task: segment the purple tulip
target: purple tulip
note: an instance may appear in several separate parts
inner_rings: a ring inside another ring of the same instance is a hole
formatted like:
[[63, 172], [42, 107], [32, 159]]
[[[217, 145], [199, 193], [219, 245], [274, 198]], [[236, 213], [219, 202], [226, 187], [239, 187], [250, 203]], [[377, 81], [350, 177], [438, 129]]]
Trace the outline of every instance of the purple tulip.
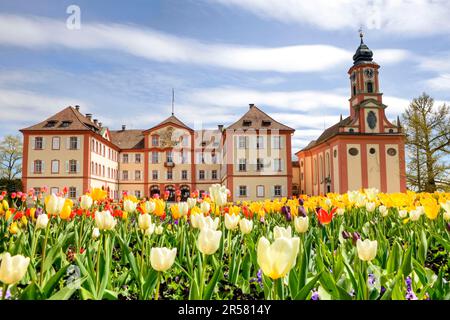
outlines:
[[317, 291], [318, 290], [313, 290], [312, 297], [311, 295], [311, 300], [320, 300], [320, 297]]
[[358, 239], [361, 239], [361, 237], [359, 233], [357, 232], [353, 232], [352, 236], [353, 244], [355, 245]]
[[307, 215], [305, 208], [302, 206], [300, 206], [298, 211], [299, 215], [303, 216], [304, 217], [308, 216]]
[[346, 240], [353, 237], [352, 236], [349, 232], [348, 232], [344, 230], [343, 232], [342, 230], [342, 237]]

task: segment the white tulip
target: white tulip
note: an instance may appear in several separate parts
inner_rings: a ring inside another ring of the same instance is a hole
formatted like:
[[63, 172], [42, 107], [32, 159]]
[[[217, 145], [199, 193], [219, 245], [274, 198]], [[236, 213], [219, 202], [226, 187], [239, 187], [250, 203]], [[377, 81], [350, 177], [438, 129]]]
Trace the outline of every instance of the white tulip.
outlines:
[[361, 239], [358, 239], [356, 245], [359, 258], [364, 261], [369, 261], [373, 260], [376, 256], [377, 252], [377, 240], [371, 241], [368, 239], [361, 241]]
[[407, 210], [399, 210], [399, 217], [401, 218], [405, 218], [407, 216], [408, 212]]
[[61, 211], [65, 203], [66, 199], [62, 197], [59, 197], [54, 194], [51, 194], [46, 205], [45, 206], [46, 212], [53, 215], [58, 215]]
[[366, 204], [366, 208], [367, 212], [371, 212], [370, 213], [374, 211], [376, 207], [376, 204], [373, 202], [367, 202]]
[[341, 216], [344, 215], [345, 211], [345, 208], [339, 208], [336, 210], [336, 214]]
[[240, 229], [243, 235], [244, 234], [249, 234], [252, 230], [253, 226], [253, 222], [254, 221], [244, 218], [239, 221], [239, 223]]
[[378, 207], [378, 209], [380, 213], [383, 217], [386, 217], [387, 216], [389, 212], [386, 206], [382, 205]]
[[125, 211], [129, 213], [131, 213], [135, 211], [136, 209], [137, 203], [134, 202], [128, 199], [124, 201], [123, 206]]
[[97, 239], [100, 235], [100, 230], [98, 228], [94, 228], [92, 232], [92, 237], [93, 239]]
[[138, 224], [140, 229], [144, 231], [148, 229], [152, 223], [151, 220], [151, 216], [148, 214], [140, 214], [138, 218]]
[[227, 202], [228, 191], [225, 186], [221, 186], [220, 184], [213, 184], [209, 189], [210, 196], [214, 203], [218, 205], [218, 206], [222, 206], [226, 204]]
[[217, 230], [220, 221], [217, 217], [213, 220], [210, 215], [199, 220], [199, 229], [202, 230], [206, 228], [209, 229]]
[[375, 201], [379, 192], [379, 190], [375, 188], [369, 188], [364, 190], [366, 196], [369, 201]]
[[284, 277], [291, 269], [295, 265], [299, 249], [299, 245], [300, 241], [298, 237], [290, 238], [282, 237], [278, 238], [271, 244], [265, 237], [261, 237], [258, 242], [257, 253], [257, 261], [264, 274], [272, 279], [278, 279]]
[[274, 239], [277, 239], [282, 237], [291, 238], [292, 238], [292, 231], [291, 226], [288, 226], [287, 228], [276, 226], [275, 226], [273, 230], [274, 235]]
[[89, 210], [91, 207], [93, 203], [93, 200], [90, 195], [83, 195], [82, 197], [81, 195], [80, 206], [83, 210]]
[[145, 235], [149, 236], [153, 234], [155, 230], [155, 224], [153, 223], [151, 223], [149, 227], [145, 230]]
[[204, 201], [203, 200], [200, 206], [200, 208], [203, 214], [205, 214], [209, 213], [210, 209], [210, 204], [208, 202]]
[[154, 201], [146, 201], [143, 205], [143, 209], [145, 213], [149, 213], [149, 214], [153, 213], [156, 207], [156, 205]]
[[43, 213], [39, 215], [36, 221], [36, 229], [45, 229], [47, 227], [49, 220], [47, 214]]
[[416, 210], [411, 210], [409, 213], [409, 214], [411, 221], [416, 221], [420, 218], [421, 214], [420, 208], [419, 210], [415, 209]]
[[240, 218], [240, 216], [236, 215], [231, 215], [227, 213], [226, 215], [225, 213], [225, 227], [229, 230], [233, 230], [237, 229]]
[[99, 211], [95, 212], [95, 222], [97, 227], [101, 230], [112, 230], [115, 226], [117, 222], [113, 216], [111, 214], [109, 210], [100, 212]]
[[216, 231], [212, 229], [208, 228], [202, 228], [198, 237], [197, 244], [198, 248], [203, 254], [210, 255], [214, 254], [218, 249], [219, 248], [221, 239], [222, 233], [221, 231]]
[[191, 209], [196, 205], [197, 201], [195, 198], [188, 198], [187, 201], [187, 203], [189, 207], [189, 209]]
[[155, 234], [160, 235], [163, 233], [164, 229], [161, 225], [160, 225], [156, 227], [155, 230]]
[[294, 218], [294, 222], [295, 230], [299, 233], [304, 233], [308, 230], [309, 222], [309, 218], [307, 217], [299, 216]]
[[168, 270], [174, 263], [176, 256], [177, 252], [177, 248], [170, 249], [165, 247], [161, 248], [157, 248], [155, 247], [151, 249], [150, 256], [151, 267], [157, 271], [163, 272]]
[[444, 219], [446, 220], [450, 220], [450, 200], [448, 200], [444, 203], [441, 203], [441, 206], [444, 211], [443, 216]]
[[188, 204], [186, 203], [188, 202], [179, 202], [178, 204], [178, 208], [181, 215], [182, 216], [186, 216], [188, 212], [189, 208]]
[[190, 217], [191, 226], [194, 228], [200, 228], [201, 224], [202, 226], [202, 222], [201, 220], [205, 219], [204, 218], [203, 214], [191, 214]]
[[10, 253], [6, 252], [1, 256], [0, 273], [0, 280], [3, 284], [8, 285], [14, 284], [20, 281], [25, 275], [30, 261], [30, 257], [25, 257], [21, 255], [16, 255], [11, 257]]

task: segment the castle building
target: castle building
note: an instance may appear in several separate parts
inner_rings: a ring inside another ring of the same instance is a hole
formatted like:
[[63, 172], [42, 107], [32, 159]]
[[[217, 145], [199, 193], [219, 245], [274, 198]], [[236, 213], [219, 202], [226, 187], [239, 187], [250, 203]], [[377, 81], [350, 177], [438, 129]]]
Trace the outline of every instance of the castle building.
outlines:
[[361, 188], [376, 188], [383, 192], [404, 192], [406, 188], [404, 137], [398, 118], [396, 124], [389, 122], [385, 114], [386, 105], [382, 101], [382, 95], [379, 82], [379, 65], [373, 61], [373, 53], [363, 41], [363, 37], [361, 33], [361, 43], [353, 57], [354, 62], [348, 72], [350, 80], [350, 115], [327, 129], [316, 140], [311, 142], [304, 148], [296, 153], [299, 161], [300, 171], [300, 193], [313, 195], [324, 194], [329, 192], [344, 193], [350, 190], [357, 190]]
[[128, 130], [124, 124], [121, 130], [111, 131], [90, 114], [81, 114], [79, 106], [68, 107], [40, 123], [21, 130], [24, 136], [23, 172], [22, 177], [24, 189], [34, 188], [37, 192], [43, 186], [48, 186], [51, 193], [57, 193], [67, 186], [69, 197], [75, 199], [91, 188], [102, 188], [108, 191], [110, 198], [119, 199], [123, 193], [132, 194], [140, 198], [169, 192], [169, 201], [175, 201], [177, 189], [181, 194], [181, 199], [186, 199], [192, 191], [207, 192], [212, 183], [222, 183], [230, 189], [233, 201], [252, 200], [290, 196], [292, 181], [291, 158], [291, 136], [295, 130], [276, 121], [252, 104], [246, 114], [237, 122], [226, 128], [221, 125], [212, 130], [193, 130], [172, 114], [169, 118], [148, 129], [138, 130]]

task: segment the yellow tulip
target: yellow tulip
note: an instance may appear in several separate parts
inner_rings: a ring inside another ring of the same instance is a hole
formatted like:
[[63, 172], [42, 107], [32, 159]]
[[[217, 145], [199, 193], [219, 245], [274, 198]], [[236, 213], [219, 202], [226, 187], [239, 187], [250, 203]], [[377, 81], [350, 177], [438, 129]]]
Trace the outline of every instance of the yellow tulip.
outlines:
[[91, 191], [90, 196], [94, 201], [100, 201], [104, 200], [107, 196], [107, 191], [100, 188], [95, 188]]
[[299, 237], [290, 238], [282, 237], [275, 239], [272, 245], [264, 236], [259, 239], [257, 250], [257, 261], [264, 274], [274, 280], [284, 277], [291, 269], [295, 264], [299, 248]]
[[9, 232], [12, 234], [16, 234], [20, 231], [18, 226], [16, 222], [14, 222], [10, 225], [9, 230]]
[[5, 199], [4, 201], [3, 199], [2, 204], [3, 209], [5, 212], [9, 210], [9, 205], [7, 201]]
[[70, 216], [72, 209], [70, 205], [69, 204], [65, 204], [63, 207], [63, 208], [60, 213], [60, 218], [63, 220], [67, 220]]

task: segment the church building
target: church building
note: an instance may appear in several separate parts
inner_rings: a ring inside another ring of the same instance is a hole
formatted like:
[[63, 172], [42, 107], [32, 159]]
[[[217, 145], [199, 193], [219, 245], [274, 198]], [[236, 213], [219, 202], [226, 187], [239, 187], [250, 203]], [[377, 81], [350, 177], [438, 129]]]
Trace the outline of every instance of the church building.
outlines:
[[296, 153], [299, 162], [300, 174], [299, 184], [300, 194], [318, 195], [330, 192], [341, 193], [362, 188], [376, 188], [383, 192], [404, 192], [406, 188], [405, 161], [404, 143], [405, 137], [398, 118], [396, 124], [391, 123], [386, 117], [385, 112], [387, 106], [383, 103], [379, 80], [379, 71], [380, 67], [373, 59], [373, 53], [364, 42], [361, 32], [361, 43], [353, 57], [353, 63], [348, 72], [350, 83], [349, 116], [344, 118], [340, 118], [339, 122], [325, 130], [318, 138]]

